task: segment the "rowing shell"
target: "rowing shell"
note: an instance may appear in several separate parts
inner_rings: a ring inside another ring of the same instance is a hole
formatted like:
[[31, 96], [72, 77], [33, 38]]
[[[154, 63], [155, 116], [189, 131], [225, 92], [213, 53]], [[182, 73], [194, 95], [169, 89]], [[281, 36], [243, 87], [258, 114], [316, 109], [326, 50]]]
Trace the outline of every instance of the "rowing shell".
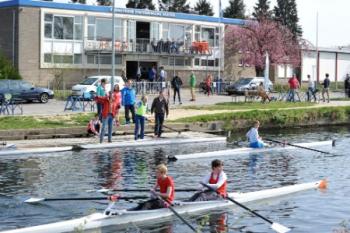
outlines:
[[197, 143], [218, 142], [226, 142], [226, 137], [209, 137], [207, 138], [183, 138], [163, 139], [141, 140], [124, 141], [118, 142], [109, 143], [97, 144], [88, 144], [75, 146], [75, 149], [105, 149], [112, 148], [131, 147], [150, 146], [167, 145], [178, 144]]
[[[246, 147], [233, 149], [217, 151], [209, 152], [193, 153], [189, 154], [177, 155], [172, 155], [168, 156], [168, 159], [175, 160], [182, 160], [200, 158], [207, 158], [227, 156], [239, 154], [255, 153], [259, 153], [263, 152], [272, 151], [287, 150], [294, 149], [297, 147], [290, 146], [280, 147], [282, 146], [278, 146], [276, 147], [271, 147], [258, 149]], [[332, 141], [317, 141], [319, 142], [297, 143], [293, 145], [295, 145], [305, 147], [331, 146], [332, 145]]]
[[[80, 232], [90, 229], [94, 229], [107, 226], [123, 226], [127, 224], [140, 224], [149, 221], [161, 221], [173, 217], [173, 212], [166, 208], [162, 209], [137, 211], [118, 210], [117, 209], [113, 215], [108, 215], [104, 213], [96, 213], [83, 217], [71, 220], [25, 228], [0, 232], [3, 233], [48, 233], [69, 232], [78, 230]], [[323, 179], [321, 181], [299, 184], [277, 188], [245, 193], [230, 193], [229, 196], [239, 202], [244, 203], [262, 200], [281, 196], [291, 194], [302, 191], [319, 188], [325, 188], [326, 183]], [[233, 203], [225, 200], [218, 201], [190, 202], [175, 202], [174, 208], [180, 215], [189, 214], [197, 214], [214, 210], [230, 208], [234, 205]]]
[[4, 150], [2, 150], [0, 152], [0, 156], [17, 155], [36, 154], [43, 154], [47, 153], [60, 152], [70, 151], [74, 148], [71, 146], [67, 146], [63, 147], [45, 147], [41, 148], [25, 149]]
[[49, 147], [28, 149], [8, 150], [0, 150], [0, 156], [22, 155], [35, 154], [42, 154], [49, 153], [70, 151], [74, 150], [97, 149], [119, 148], [128, 147], [137, 147], [152, 146], [165, 145], [180, 144], [197, 143], [220, 142], [226, 142], [226, 137], [209, 137], [207, 138], [185, 138], [159, 139], [131, 141], [119, 141], [112, 143], [92, 144], [76, 145], [72, 146], [56, 147]]

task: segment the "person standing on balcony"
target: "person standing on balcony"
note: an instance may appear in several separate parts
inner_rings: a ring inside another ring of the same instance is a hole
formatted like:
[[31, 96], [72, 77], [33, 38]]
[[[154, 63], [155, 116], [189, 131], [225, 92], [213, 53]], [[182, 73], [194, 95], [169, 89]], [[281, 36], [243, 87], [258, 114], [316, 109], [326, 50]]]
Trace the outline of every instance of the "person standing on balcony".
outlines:
[[[106, 92], [105, 88], [106, 84], [106, 79], [102, 79], [99, 86], [97, 87], [96, 94], [97, 97], [102, 97], [106, 96]], [[96, 103], [97, 107], [97, 113], [99, 117], [99, 120], [102, 121], [102, 113], [103, 109], [102, 111], [103, 104], [98, 102]]]
[[194, 101], [196, 100], [195, 93], [196, 81], [196, 77], [193, 71], [192, 70], [190, 77], [190, 81], [189, 81], [191, 92], [191, 97], [190, 101]]
[[131, 110], [132, 118], [132, 122], [135, 123], [135, 106], [134, 108], [136, 96], [135, 91], [132, 87], [132, 80], [128, 80], [125, 87], [122, 90], [122, 105], [124, 106], [125, 110], [125, 117], [126, 123], [124, 124], [130, 124], [130, 118], [129, 113]]

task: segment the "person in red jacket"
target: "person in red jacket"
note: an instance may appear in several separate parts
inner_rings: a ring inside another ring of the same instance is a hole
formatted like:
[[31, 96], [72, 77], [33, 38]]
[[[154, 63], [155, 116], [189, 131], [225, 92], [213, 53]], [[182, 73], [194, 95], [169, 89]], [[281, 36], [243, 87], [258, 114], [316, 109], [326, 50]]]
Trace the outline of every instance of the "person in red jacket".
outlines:
[[295, 98], [296, 90], [300, 88], [300, 85], [298, 80], [295, 74], [293, 74], [293, 77], [288, 80], [289, 88], [290, 88], [288, 96], [287, 101], [290, 101], [295, 102]]
[[108, 125], [108, 142], [111, 142], [112, 140], [113, 120], [119, 111], [120, 105], [121, 100], [119, 90], [119, 86], [120, 85], [116, 84], [113, 92], [107, 96], [101, 97], [99, 96], [95, 97], [96, 102], [102, 104], [102, 124], [100, 136], [100, 143], [102, 143], [104, 138], [105, 130], [106, 125]]
[[[212, 169], [211, 173], [209, 173], [203, 178], [202, 183], [203, 183], [209, 186], [215, 190], [217, 191], [215, 192], [211, 190], [206, 190], [195, 193], [188, 201], [192, 202], [197, 201], [202, 201], [217, 200], [223, 198], [221, 197], [226, 197], [227, 193], [227, 177], [224, 171], [223, 170], [223, 162], [220, 160], [216, 159], [212, 161], [211, 165]], [[219, 194], [215, 193], [218, 192]]]

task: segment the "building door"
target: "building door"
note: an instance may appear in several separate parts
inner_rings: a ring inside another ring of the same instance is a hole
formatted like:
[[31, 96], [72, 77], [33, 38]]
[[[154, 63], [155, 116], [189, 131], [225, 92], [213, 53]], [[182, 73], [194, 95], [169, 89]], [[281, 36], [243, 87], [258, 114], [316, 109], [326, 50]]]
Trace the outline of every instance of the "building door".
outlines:
[[147, 52], [149, 51], [150, 37], [150, 23], [148, 22], [142, 22], [138, 21], [137, 23], [136, 21], [136, 40], [137, 44], [136, 47], [136, 51], [141, 52]]
[[[158, 70], [157, 63], [158, 62], [154, 62], [136, 61], [126, 61], [126, 70], [127, 78], [136, 79], [137, 74], [138, 70], [139, 69], [140, 69], [141, 76], [141, 80], [143, 80], [147, 81], [148, 79], [148, 74], [150, 69], [154, 66], [156, 70]], [[139, 64], [139, 68], [138, 68], [138, 64]]]

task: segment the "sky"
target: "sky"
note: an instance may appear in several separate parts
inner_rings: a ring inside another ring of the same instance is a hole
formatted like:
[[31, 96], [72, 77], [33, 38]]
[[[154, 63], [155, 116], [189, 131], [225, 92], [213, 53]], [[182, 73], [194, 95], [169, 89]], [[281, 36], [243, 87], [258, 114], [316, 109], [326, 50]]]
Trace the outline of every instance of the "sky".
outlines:
[[[299, 22], [303, 30], [303, 37], [308, 40], [313, 44], [316, 44], [317, 13], [318, 11], [318, 45], [322, 47], [330, 47], [350, 45], [350, 0], [296, 0], [298, 9]], [[243, 0], [247, 8], [247, 13], [252, 13], [257, 0]], [[214, 11], [218, 16], [219, 0], [209, 0], [214, 7]], [[127, 0], [116, 0], [116, 6], [121, 7], [125, 7]], [[229, 0], [222, 0], [222, 8], [227, 7]], [[271, 0], [271, 7], [276, 6], [276, 0]], [[198, 0], [189, 0], [192, 7]], [[154, 4], [158, 2], [158, 0], [153, 0]]]

